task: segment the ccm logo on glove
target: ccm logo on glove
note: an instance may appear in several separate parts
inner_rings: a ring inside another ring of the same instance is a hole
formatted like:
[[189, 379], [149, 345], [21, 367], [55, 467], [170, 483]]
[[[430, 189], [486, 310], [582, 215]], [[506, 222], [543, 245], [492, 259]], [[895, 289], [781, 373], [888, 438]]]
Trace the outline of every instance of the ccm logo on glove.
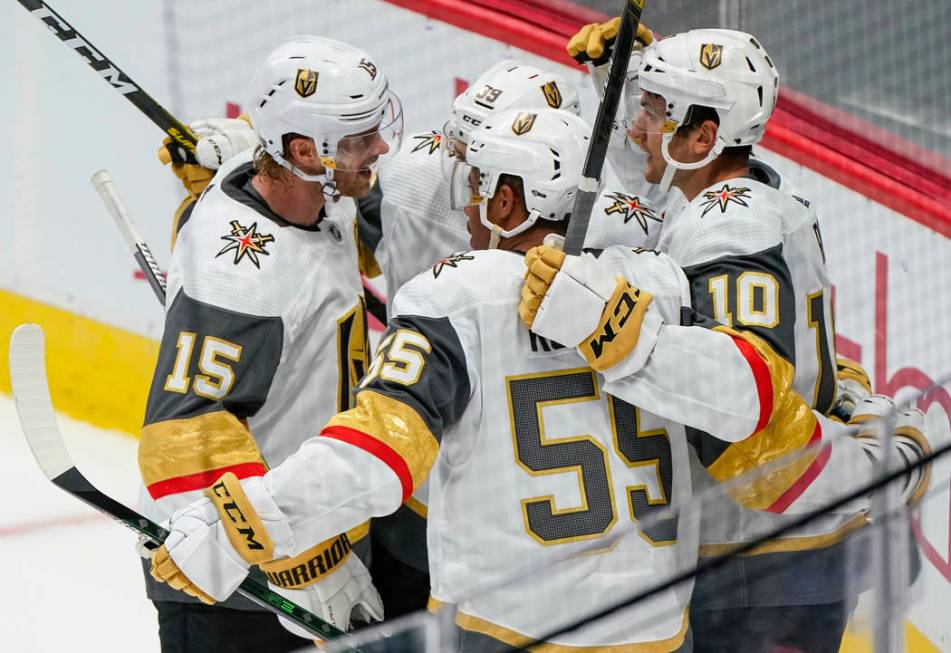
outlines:
[[245, 561], [251, 564], [259, 564], [273, 559], [273, 543], [261, 520], [234, 474], [230, 472], [221, 477], [217, 482], [205, 490], [205, 494], [212, 502], [222, 518], [221, 522], [232, 545]]
[[594, 369], [601, 371], [613, 366], [635, 348], [647, 308], [652, 299], [651, 294], [630, 285], [622, 277], [618, 277], [616, 289], [607, 303], [598, 327], [587, 339], [578, 345], [580, 351]]

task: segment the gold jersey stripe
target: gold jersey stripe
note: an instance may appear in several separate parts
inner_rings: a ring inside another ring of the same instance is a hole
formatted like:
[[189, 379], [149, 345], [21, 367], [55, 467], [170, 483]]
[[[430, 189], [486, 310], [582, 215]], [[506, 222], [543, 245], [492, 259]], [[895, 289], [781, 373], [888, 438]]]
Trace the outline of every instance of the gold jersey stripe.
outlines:
[[765, 427], [745, 439], [730, 445], [707, 469], [717, 481], [729, 481], [785, 458], [786, 462], [778, 464], [749, 481], [729, 491], [735, 499], [748, 507], [764, 509], [770, 506], [794, 484], [819, 454], [820, 447], [806, 450], [816, 431], [817, 420], [809, 406], [792, 388], [794, 369], [790, 363], [776, 354], [768, 344], [756, 335], [721, 326], [714, 329], [744, 340], [754, 348], [767, 367], [772, 387], [772, 409]]
[[[870, 523], [866, 514], [858, 514], [832, 532], [817, 535], [770, 540], [759, 545], [752, 550], [738, 555], [743, 556], [753, 556], [771, 553], [809, 551], [826, 548], [842, 541], [846, 536]], [[732, 552], [738, 544], [701, 544], [699, 548], [700, 557], [710, 557], [726, 555]]]
[[170, 479], [233, 466], [245, 463], [265, 463], [246, 424], [228, 411], [217, 411], [190, 418], [168, 420], [147, 425], [142, 429], [138, 457], [140, 470], [146, 486]]
[[[594, 646], [573, 646], [545, 643], [534, 645], [527, 649], [535, 653], [667, 653], [677, 650], [683, 643], [689, 624], [689, 610], [684, 610], [681, 626], [678, 632], [669, 638], [647, 642]], [[457, 611], [455, 623], [464, 630], [482, 633], [513, 647], [521, 649], [533, 638], [480, 618]], [[435, 614], [449, 605], [430, 596], [427, 605], [427, 610]]]
[[355, 408], [332, 417], [324, 429], [337, 426], [355, 430], [367, 435], [388, 446], [404, 461], [412, 477], [412, 490], [416, 490], [427, 476], [436, 458], [440, 444], [417, 412], [407, 404], [372, 390], [363, 390], [357, 395]]
[[428, 506], [413, 497], [410, 497], [404, 502], [407, 508], [408, 508], [413, 512], [424, 519], [428, 519]]

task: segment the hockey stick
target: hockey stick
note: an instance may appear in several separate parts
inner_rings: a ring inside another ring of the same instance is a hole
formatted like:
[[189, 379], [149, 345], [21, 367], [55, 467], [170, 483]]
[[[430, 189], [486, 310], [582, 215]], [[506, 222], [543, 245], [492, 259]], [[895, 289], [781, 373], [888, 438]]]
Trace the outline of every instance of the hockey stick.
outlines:
[[613, 124], [622, 92], [626, 73], [645, 0], [626, 0], [612, 54], [610, 67], [592, 133], [591, 139], [577, 193], [570, 217], [564, 247], [566, 253], [576, 255], [581, 253], [592, 210], [597, 197], [600, 177], [611, 136]]
[[111, 176], [106, 170], [101, 170], [92, 175], [91, 182], [98, 193], [131, 251], [136, 261], [163, 307], [166, 300], [166, 282], [148, 246], [138, 231], [130, 215], [121, 201], [114, 187]]
[[[29, 446], [42, 471], [52, 483], [95, 509], [150, 540], [154, 548], [163, 543], [169, 532], [138, 513], [101, 492], [79, 471], [71, 459], [62, 439], [50, 397], [45, 365], [45, 338], [42, 328], [35, 324], [22, 324], [15, 329], [11, 337], [9, 350], [10, 372], [16, 406], [21, 426]], [[339, 629], [252, 579], [246, 578], [239, 587], [237, 592], [262, 607], [291, 621], [323, 640], [333, 640], [345, 634]]]
[[41, 0], [17, 0], [21, 5], [42, 22], [62, 41], [70, 47], [116, 90], [123, 95], [154, 123], [164, 131], [179, 147], [179, 157], [191, 163], [195, 163], [194, 154], [197, 138], [188, 127], [182, 124], [161, 105], [91, 44], [47, 4]]

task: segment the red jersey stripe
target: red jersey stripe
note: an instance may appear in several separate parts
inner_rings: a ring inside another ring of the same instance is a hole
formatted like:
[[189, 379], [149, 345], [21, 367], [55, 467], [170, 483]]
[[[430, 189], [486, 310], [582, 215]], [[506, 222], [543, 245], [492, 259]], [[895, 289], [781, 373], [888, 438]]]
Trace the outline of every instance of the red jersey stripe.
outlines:
[[403, 495], [402, 499], [403, 503], [412, 495], [413, 489], [412, 475], [406, 461], [391, 447], [374, 437], [361, 431], [341, 425], [331, 425], [321, 431], [320, 436], [339, 440], [357, 447], [376, 457], [386, 464], [396, 474], [400, 481]]
[[163, 480], [147, 486], [148, 491], [152, 498], [156, 500], [169, 495], [183, 492], [206, 489], [225, 473], [232, 472], [240, 479], [256, 476], [263, 476], [267, 471], [265, 465], [259, 462], [248, 462], [219, 468]]

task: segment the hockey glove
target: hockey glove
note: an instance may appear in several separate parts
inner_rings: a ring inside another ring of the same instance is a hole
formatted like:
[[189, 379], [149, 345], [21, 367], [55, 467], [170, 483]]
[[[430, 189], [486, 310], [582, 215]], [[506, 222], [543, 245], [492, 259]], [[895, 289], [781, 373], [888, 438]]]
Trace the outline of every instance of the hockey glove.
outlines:
[[[609, 61], [620, 24], [620, 17], [616, 17], [603, 23], [594, 23], [583, 26], [569, 41], [566, 49], [569, 55], [580, 64], [590, 63], [594, 66], [601, 66]], [[642, 49], [653, 42], [653, 35], [650, 29], [643, 23], [639, 23], [634, 44], [634, 49]]]
[[155, 580], [166, 583], [207, 603], [222, 601], [230, 596], [247, 575], [250, 565], [263, 563], [289, 554], [295, 545], [288, 521], [265, 488], [259, 476], [240, 481], [230, 471], [205, 491], [206, 497], [174, 513], [169, 524], [170, 533], [165, 542], [153, 555], [151, 573]]
[[[848, 424], [857, 428], [853, 435], [873, 459], [879, 460], [881, 453], [881, 441], [877, 427], [889, 414], [895, 414], [898, 409], [891, 398], [883, 395], [871, 395], [863, 398], [856, 405]], [[924, 434], [924, 414], [916, 408], [910, 408], [897, 413], [894, 425], [893, 440], [897, 453], [897, 460], [902, 467], [907, 468], [931, 453], [931, 448], [927, 438]], [[925, 494], [930, 484], [931, 468], [930, 464], [911, 470], [905, 478], [901, 493], [903, 500], [911, 507], [915, 506]]]
[[662, 322], [656, 314], [647, 312], [652, 300], [651, 293], [634, 288], [624, 277], [611, 275], [590, 253], [571, 257], [552, 247], [541, 246], [530, 249], [525, 258], [527, 268], [518, 309], [522, 321], [533, 332], [559, 344], [577, 346], [579, 352], [593, 369], [603, 372], [626, 358], [629, 372], [635, 371], [645, 363], [652, 349]]
[[[360, 559], [351, 553], [349, 540], [345, 534], [321, 543], [291, 558], [275, 561], [261, 565], [273, 590], [322, 618], [342, 630], [346, 631], [356, 624], [383, 620], [383, 605], [368, 571]], [[313, 635], [290, 622], [282, 618], [281, 623], [287, 630], [299, 636], [311, 639]]]
[[187, 162], [179, 146], [175, 145], [170, 138], [166, 138], [158, 152], [158, 157], [163, 164], [171, 164], [172, 171], [182, 182], [189, 195], [196, 196], [202, 192], [214, 175], [214, 171], [230, 158], [254, 146], [258, 141], [257, 137], [246, 117], [236, 119], [213, 119], [198, 121], [189, 126], [199, 138], [195, 153], [197, 164]]
[[835, 401], [829, 412], [830, 417], [844, 423], [849, 421], [857, 404], [872, 393], [871, 383], [867, 373], [860, 364], [848, 358], [838, 357], [836, 361], [837, 367], [837, 385]]

